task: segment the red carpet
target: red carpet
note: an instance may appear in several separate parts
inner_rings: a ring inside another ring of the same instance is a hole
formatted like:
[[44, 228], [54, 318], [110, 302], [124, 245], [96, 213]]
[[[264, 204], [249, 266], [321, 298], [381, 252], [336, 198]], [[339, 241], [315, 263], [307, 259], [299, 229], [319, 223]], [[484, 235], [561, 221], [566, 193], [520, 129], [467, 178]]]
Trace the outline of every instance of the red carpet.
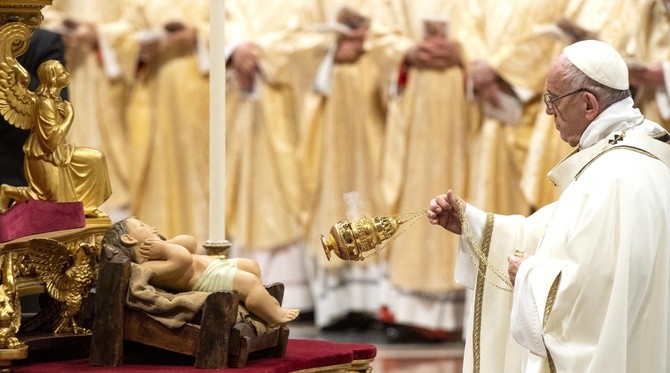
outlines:
[[[335, 343], [318, 340], [290, 339], [287, 347], [286, 356], [282, 358], [256, 358], [252, 356], [245, 368], [236, 369], [214, 370], [244, 373], [286, 373], [304, 369], [351, 363], [352, 360], [371, 359], [377, 355], [375, 346], [367, 344], [351, 344]], [[129, 373], [134, 372], [201, 372], [206, 371], [192, 367], [193, 361], [186, 357], [179, 359], [171, 359], [168, 353], [161, 351], [145, 350], [146, 361], [138, 361], [136, 356], [120, 367], [98, 367], [89, 365], [88, 359], [82, 359], [42, 362], [13, 363], [12, 371], [18, 373], [26, 373], [99, 372]], [[161, 361], [161, 359], [171, 360], [169, 362]], [[164, 355], [168, 357], [157, 356]]]

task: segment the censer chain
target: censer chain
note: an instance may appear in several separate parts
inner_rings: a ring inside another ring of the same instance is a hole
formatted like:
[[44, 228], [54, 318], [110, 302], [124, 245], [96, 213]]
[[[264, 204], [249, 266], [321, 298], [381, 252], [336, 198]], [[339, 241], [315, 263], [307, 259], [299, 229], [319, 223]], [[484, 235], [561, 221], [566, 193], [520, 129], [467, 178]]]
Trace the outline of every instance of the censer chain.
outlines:
[[[475, 266], [480, 274], [485, 280], [490, 285], [501, 290], [508, 292], [513, 292], [513, 285], [509, 277], [505, 274], [494, 264], [488, 259], [488, 255], [486, 255], [481, 247], [475, 240], [472, 232], [463, 212], [462, 200], [458, 199], [462, 232], [466, 240], [472, 249], [469, 256]], [[489, 267], [493, 272], [507, 287], [506, 288], [493, 282], [492, 280], [488, 278], [485, 272]], [[485, 270], [481, 269], [480, 263], [486, 263]]]
[[371, 256], [377, 255], [384, 249], [400, 235], [416, 223], [428, 210], [426, 209], [422, 209], [416, 211], [389, 216], [394, 219], [403, 227], [396, 232], [387, 240], [383, 244], [379, 246], [374, 248], [374, 250], [370, 250], [370, 253], [362, 257], [363, 261]]

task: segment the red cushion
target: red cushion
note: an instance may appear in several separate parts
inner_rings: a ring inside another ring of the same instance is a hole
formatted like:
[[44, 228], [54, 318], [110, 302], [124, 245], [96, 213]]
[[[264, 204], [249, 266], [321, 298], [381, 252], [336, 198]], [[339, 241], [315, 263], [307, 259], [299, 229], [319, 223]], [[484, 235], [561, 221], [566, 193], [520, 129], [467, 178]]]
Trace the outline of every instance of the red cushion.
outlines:
[[[349, 364], [353, 361], [356, 354], [360, 354], [355, 359], [369, 359], [376, 356], [376, 347], [368, 344], [350, 344], [336, 343], [318, 340], [289, 339], [286, 351], [285, 358], [251, 358], [245, 368], [221, 370], [220, 371], [239, 373], [287, 373], [299, 370], [319, 368]], [[91, 367], [86, 359], [77, 359], [76, 360], [49, 362], [25, 363], [17, 362], [13, 364], [12, 371], [17, 373], [32, 372], [48, 373], [73, 372], [101, 372], [119, 373], [160, 372], [201, 373], [207, 371], [183, 365], [169, 365], [169, 361], [162, 365], [125, 364], [115, 368]]]
[[351, 349], [353, 353], [353, 360], [362, 360], [375, 359], [377, 350], [375, 346], [373, 345], [362, 343], [347, 343], [338, 345]]
[[84, 227], [86, 225], [82, 202], [64, 202], [60, 203], [47, 201], [35, 200], [29, 200], [12, 205], [12, 207], [0, 216], [0, 242], [7, 242], [22, 237], [48, 232]]

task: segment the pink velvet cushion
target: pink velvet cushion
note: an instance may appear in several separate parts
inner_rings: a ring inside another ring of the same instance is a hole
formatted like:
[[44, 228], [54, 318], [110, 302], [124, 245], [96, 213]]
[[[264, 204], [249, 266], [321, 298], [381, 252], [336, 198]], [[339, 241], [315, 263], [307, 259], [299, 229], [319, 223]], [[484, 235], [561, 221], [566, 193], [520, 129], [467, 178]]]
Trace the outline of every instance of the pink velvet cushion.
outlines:
[[0, 242], [6, 242], [18, 238], [42, 233], [84, 227], [86, 223], [83, 210], [83, 206], [81, 202], [65, 202], [61, 203], [37, 200], [30, 200], [14, 204], [10, 209], [0, 216]]

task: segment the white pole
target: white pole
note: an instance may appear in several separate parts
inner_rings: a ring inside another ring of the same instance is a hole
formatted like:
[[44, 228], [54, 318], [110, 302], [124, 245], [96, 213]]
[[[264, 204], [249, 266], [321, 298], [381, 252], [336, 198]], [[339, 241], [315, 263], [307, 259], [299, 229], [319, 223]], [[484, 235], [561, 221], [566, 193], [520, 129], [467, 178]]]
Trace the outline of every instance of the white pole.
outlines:
[[226, 82], [226, 65], [224, 49], [225, 42], [224, 37], [225, 19], [224, 0], [210, 0], [210, 130], [209, 152], [210, 156], [209, 175], [209, 243], [218, 246], [226, 242], [225, 235], [225, 189], [226, 133], [225, 110]]

